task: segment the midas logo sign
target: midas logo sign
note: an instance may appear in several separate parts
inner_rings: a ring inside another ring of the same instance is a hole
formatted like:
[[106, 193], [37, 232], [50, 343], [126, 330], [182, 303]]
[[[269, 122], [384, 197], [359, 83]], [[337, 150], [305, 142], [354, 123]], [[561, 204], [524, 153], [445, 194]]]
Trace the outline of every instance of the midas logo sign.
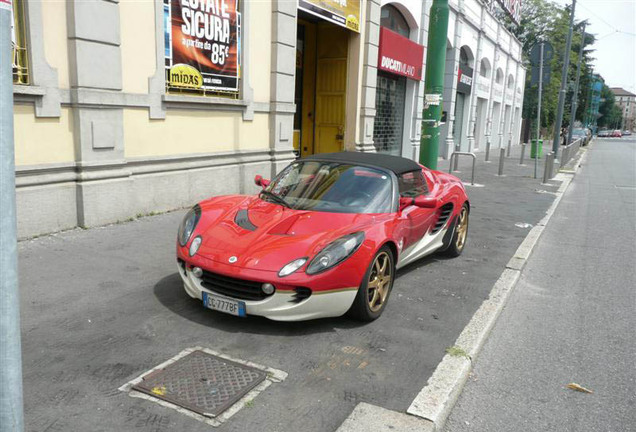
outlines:
[[[348, 15], [346, 19], [346, 27], [356, 31], [359, 31], [359, 23], [357, 17], [354, 15]], [[346, 3], [345, 6], [346, 8]]]
[[192, 66], [184, 64], [177, 64], [170, 69], [169, 78], [170, 85], [176, 87], [192, 88], [197, 89], [202, 87], [203, 83], [203, 79], [200, 72]]

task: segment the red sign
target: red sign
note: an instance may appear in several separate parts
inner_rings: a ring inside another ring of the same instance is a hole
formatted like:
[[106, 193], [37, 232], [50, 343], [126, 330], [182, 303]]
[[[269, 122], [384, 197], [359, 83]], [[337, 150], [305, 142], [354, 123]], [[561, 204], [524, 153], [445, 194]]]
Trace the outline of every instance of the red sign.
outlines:
[[378, 69], [395, 74], [416, 80], [420, 80], [422, 75], [422, 67], [424, 50], [424, 46], [418, 44], [405, 37], [398, 34], [384, 27], [380, 27], [380, 36], [378, 62]]

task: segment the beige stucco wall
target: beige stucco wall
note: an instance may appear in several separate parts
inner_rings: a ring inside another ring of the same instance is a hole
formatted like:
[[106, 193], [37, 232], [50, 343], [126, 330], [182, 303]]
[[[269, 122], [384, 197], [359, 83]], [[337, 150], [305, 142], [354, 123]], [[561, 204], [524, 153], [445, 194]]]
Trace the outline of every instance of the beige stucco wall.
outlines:
[[169, 110], [165, 120], [149, 120], [147, 109], [125, 109], [124, 114], [124, 138], [126, 158], [136, 158], [223, 152], [264, 149], [269, 147], [269, 127], [268, 114], [256, 114], [253, 121], [243, 121], [241, 112], [233, 112], [182, 110]]
[[122, 80], [122, 88], [124, 92], [133, 93], [148, 93], [148, 78], [155, 74], [156, 66], [155, 23], [155, 5], [153, 1], [128, 1], [119, 2], [121, 36]]
[[60, 88], [69, 88], [69, 65], [68, 58], [67, 37], [66, 2], [62, 1], [42, 1], [42, 16], [43, 36], [45, 55], [47, 61], [50, 66], [57, 69]]
[[270, 1], [254, 1], [250, 3], [249, 44], [250, 55], [248, 67], [250, 68], [250, 84], [254, 91], [254, 100], [258, 102], [270, 102], [270, 96], [271, 44], [271, 36], [272, 32], [271, 27], [272, 6]]
[[74, 145], [72, 127], [72, 114], [69, 108], [62, 108], [60, 118], [35, 118], [34, 105], [14, 105], [14, 125], [15, 159], [16, 166], [62, 163], [74, 161]]

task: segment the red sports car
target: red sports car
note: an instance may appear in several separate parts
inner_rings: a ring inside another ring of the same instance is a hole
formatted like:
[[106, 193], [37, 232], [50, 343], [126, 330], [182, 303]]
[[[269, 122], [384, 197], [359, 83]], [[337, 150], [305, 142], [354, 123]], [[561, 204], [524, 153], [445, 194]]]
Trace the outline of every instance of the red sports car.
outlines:
[[177, 253], [179, 271], [188, 295], [202, 300], [205, 307], [239, 316], [260, 315], [274, 320], [287, 321], [339, 316], [348, 313], [357, 319], [370, 321], [379, 317], [386, 306], [396, 275], [396, 269], [434, 252], [443, 252], [451, 256], [460, 255], [466, 243], [470, 207], [465, 189], [461, 181], [452, 175], [430, 170], [409, 159], [374, 153], [342, 152], [315, 155], [292, 162], [270, 182], [257, 175], [255, 181], [263, 190], [256, 196], [236, 195], [215, 197], [196, 204], [185, 216], [178, 230]]

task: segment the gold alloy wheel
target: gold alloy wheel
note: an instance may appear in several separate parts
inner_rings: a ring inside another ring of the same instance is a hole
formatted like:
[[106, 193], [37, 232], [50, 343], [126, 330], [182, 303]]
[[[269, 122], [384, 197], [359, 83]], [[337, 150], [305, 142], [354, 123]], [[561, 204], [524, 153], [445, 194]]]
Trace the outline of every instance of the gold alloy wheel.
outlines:
[[464, 205], [460, 213], [459, 220], [457, 228], [456, 246], [457, 250], [461, 251], [464, 247], [467, 235], [468, 225], [468, 210]]
[[367, 298], [369, 309], [373, 312], [378, 312], [384, 304], [388, 295], [392, 279], [392, 269], [390, 263], [391, 258], [387, 252], [382, 252], [375, 258], [367, 285]]

